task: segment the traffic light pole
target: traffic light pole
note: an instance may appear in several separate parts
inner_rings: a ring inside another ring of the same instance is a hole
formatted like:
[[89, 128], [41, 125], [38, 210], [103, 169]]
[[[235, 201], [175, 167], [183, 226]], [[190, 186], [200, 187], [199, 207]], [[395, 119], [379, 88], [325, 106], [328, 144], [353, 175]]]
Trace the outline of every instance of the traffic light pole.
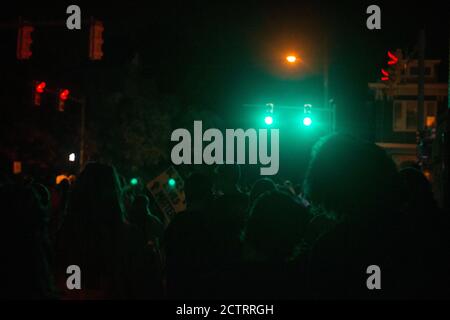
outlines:
[[419, 33], [419, 56], [418, 67], [419, 71], [418, 84], [418, 111], [417, 115], [419, 125], [418, 128], [421, 132], [424, 128], [424, 107], [425, 85], [425, 32], [423, 28]]
[[336, 103], [329, 99], [329, 60], [328, 39], [326, 35], [324, 38], [323, 62], [323, 96], [324, 100], [323, 105], [323, 109], [330, 111], [331, 123], [331, 133], [336, 133]]
[[84, 97], [80, 98], [72, 97], [72, 95], [69, 99], [79, 104], [80, 106], [80, 141], [79, 162], [79, 168], [80, 172], [82, 171], [84, 167], [85, 153], [85, 132], [86, 104], [86, 100]]
[[333, 101], [331, 104], [331, 109], [332, 125], [332, 133], [335, 133], [336, 131], [336, 103]]
[[[84, 166], [85, 152], [85, 122], [86, 114], [85, 116], [86, 108], [86, 100], [84, 97], [80, 98], [72, 97], [74, 96], [69, 96], [68, 99], [77, 103], [80, 105], [80, 147], [79, 156], [80, 160], [79, 161], [80, 171], [82, 170]], [[56, 91], [52, 89], [46, 89], [45, 88], [46, 92], [53, 94], [57, 94], [57, 91]]]
[[324, 48], [323, 53], [324, 51], [323, 58], [323, 88], [324, 92], [323, 99], [324, 99], [323, 108], [328, 108], [329, 106], [329, 100], [328, 95], [329, 97], [328, 87], [329, 75], [328, 54], [328, 46], [327, 39], [325, 36], [324, 43]]
[[84, 167], [84, 160], [85, 140], [85, 115], [86, 101], [84, 98], [80, 100], [81, 110], [80, 129], [80, 158], [79, 162], [80, 168], [80, 173]]

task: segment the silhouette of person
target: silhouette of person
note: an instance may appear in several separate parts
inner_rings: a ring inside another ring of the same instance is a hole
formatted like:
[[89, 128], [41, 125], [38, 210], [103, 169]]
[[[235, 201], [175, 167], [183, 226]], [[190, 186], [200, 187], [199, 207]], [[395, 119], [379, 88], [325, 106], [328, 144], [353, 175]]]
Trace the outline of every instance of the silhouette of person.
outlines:
[[268, 191], [272, 191], [276, 189], [276, 185], [275, 184], [271, 179], [267, 178], [261, 178], [263, 179], [258, 179], [253, 185], [250, 192], [249, 199], [249, 206], [253, 205], [254, 201], [262, 194]]
[[300, 251], [303, 237], [309, 220], [309, 215], [306, 209], [288, 193], [275, 190], [263, 193], [255, 202], [251, 209], [243, 236], [243, 250], [244, 267], [240, 279], [245, 284], [242, 291], [246, 298], [298, 298], [302, 296], [305, 289], [305, 263]]
[[162, 271], [163, 267], [160, 246], [164, 229], [162, 222], [155, 216], [150, 213], [149, 206], [149, 200], [147, 196], [143, 195], [137, 195], [127, 216], [132, 232], [139, 243], [136, 250], [141, 249], [140, 256], [144, 257], [145, 261], [137, 260], [137, 265], [132, 269], [136, 272], [139, 271], [139, 274], [134, 275], [139, 278], [142, 284], [141, 293], [141, 297], [154, 298], [162, 298], [163, 294]]
[[439, 209], [433, 195], [431, 184], [427, 179], [422, 172], [415, 168], [407, 167], [399, 171], [401, 180], [404, 199], [403, 216], [407, 232], [404, 238], [405, 245], [402, 253], [403, 259], [409, 261], [409, 268], [404, 271], [413, 281], [407, 281], [402, 285], [411, 292], [410, 297], [415, 298], [446, 298], [450, 297], [450, 284], [447, 275], [450, 265], [449, 256], [447, 253], [450, 242], [450, 238], [448, 235], [448, 220]]
[[3, 276], [2, 280], [1, 299], [53, 299], [57, 297], [49, 263], [50, 256], [48, 233], [48, 211], [46, 207], [48, 200], [41, 197], [47, 195], [42, 185], [33, 187], [14, 184], [0, 185], [0, 202], [3, 208], [2, 223], [3, 229], [0, 233], [0, 248], [3, 258], [0, 267], [0, 271]]
[[[86, 165], [76, 182], [69, 201], [67, 215], [60, 232], [61, 238], [59, 242], [57, 251], [59, 271], [58, 285], [63, 292], [63, 298], [72, 299], [103, 299], [148, 298], [153, 293], [142, 290], [145, 286], [140, 278], [142, 268], [145, 268], [146, 258], [141, 239], [125, 222], [126, 216], [118, 175], [114, 167], [96, 162], [91, 162]], [[66, 268], [70, 265], [78, 265], [82, 273], [82, 290], [66, 290]]]
[[195, 298], [204, 297], [204, 282], [203, 277], [210, 269], [209, 253], [213, 250], [211, 247], [209, 230], [207, 226], [207, 216], [210, 212], [211, 201], [213, 197], [212, 192], [212, 181], [206, 175], [199, 173], [193, 173], [186, 180], [184, 186], [185, 196], [187, 207], [186, 211], [177, 214], [169, 224], [165, 231], [164, 238], [164, 249], [166, 257], [166, 271], [167, 293], [170, 298]]
[[[379, 298], [400, 297], [405, 293], [400, 285], [403, 268], [408, 268], [397, 257], [402, 248], [402, 222], [400, 212], [401, 196], [399, 175], [393, 162], [382, 149], [375, 145], [343, 134], [335, 134], [323, 138], [314, 146], [304, 185], [305, 196], [311, 204], [311, 211], [332, 217], [334, 224], [325, 219], [322, 225], [315, 225], [320, 236], [313, 246], [309, 268], [309, 277], [312, 296], [319, 298]], [[376, 265], [381, 268], [383, 276], [383, 290], [368, 290], [366, 281], [369, 276], [366, 271], [370, 265]]]

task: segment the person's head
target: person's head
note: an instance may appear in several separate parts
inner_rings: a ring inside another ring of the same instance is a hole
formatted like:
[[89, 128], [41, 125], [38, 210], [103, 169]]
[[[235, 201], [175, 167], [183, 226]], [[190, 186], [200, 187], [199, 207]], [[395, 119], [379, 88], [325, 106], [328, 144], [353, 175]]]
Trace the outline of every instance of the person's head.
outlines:
[[215, 189], [224, 193], [230, 193], [238, 191], [238, 185], [240, 181], [241, 177], [241, 170], [239, 164], [225, 164], [219, 165], [215, 168]]
[[123, 234], [127, 227], [125, 225], [126, 213], [119, 184], [118, 176], [114, 167], [104, 164], [89, 162], [78, 177], [70, 193], [67, 208], [67, 213], [64, 217], [64, 221], [59, 232], [58, 241], [61, 246], [59, 253], [62, 264], [57, 266], [59, 272], [65, 272], [63, 264], [70, 264], [73, 260], [82, 270], [86, 270], [84, 278], [86, 287], [102, 287], [107, 284], [99, 284], [98, 279], [103, 277], [105, 283], [113, 284], [116, 280], [114, 273], [118, 266], [117, 250], [124, 244]]
[[436, 203], [433, 194], [431, 184], [427, 179], [422, 172], [415, 168], [410, 167], [402, 169], [399, 173], [402, 184], [403, 196], [408, 210], [422, 210], [426, 208], [430, 210], [436, 208]]
[[267, 178], [261, 178], [254, 183], [250, 192], [249, 199], [250, 205], [252, 205], [255, 200], [262, 194], [268, 191], [272, 191], [276, 189], [276, 185], [275, 184], [271, 179]]
[[309, 220], [308, 212], [304, 207], [294, 200], [292, 196], [286, 193], [275, 190], [264, 193], [260, 196], [252, 207], [246, 225], [243, 237], [244, 245], [257, 255], [266, 259], [278, 261], [288, 259], [293, 255], [296, 247], [300, 244]]
[[124, 221], [125, 215], [125, 211], [118, 176], [114, 167], [100, 163], [90, 162], [86, 166], [75, 183], [69, 204], [69, 213], [73, 213], [85, 218], [85, 223], [102, 224], [116, 224]]
[[314, 146], [304, 185], [305, 197], [311, 204], [313, 208], [318, 208], [338, 218], [344, 217], [358, 219], [364, 216], [369, 217], [375, 217], [396, 211], [400, 203], [399, 194], [399, 177], [394, 163], [382, 149], [374, 144], [341, 134], [335, 134], [323, 138]]
[[192, 173], [186, 180], [184, 184], [184, 189], [187, 208], [191, 208], [204, 205], [205, 202], [211, 199], [212, 195], [212, 182], [210, 178], [206, 175], [201, 173]]

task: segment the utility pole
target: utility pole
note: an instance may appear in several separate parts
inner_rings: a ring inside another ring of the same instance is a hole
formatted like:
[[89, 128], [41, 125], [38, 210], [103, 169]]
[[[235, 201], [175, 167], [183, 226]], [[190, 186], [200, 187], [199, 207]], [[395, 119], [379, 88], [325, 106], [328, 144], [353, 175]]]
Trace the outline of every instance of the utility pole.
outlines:
[[418, 70], [419, 74], [418, 81], [418, 99], [417, 110], [418, 130], [421, 131], [424, 129], [424, 107], [425, 85], [425, 32], [422, 28], [419, 33], [419, 51]]
[[325, 38], [324, 42], [323, 71], [323, 77], [324, 101], [323, 108], [327, 108], [328, 106], [328, 82], [329, 74], [328, 55], [328, 48], [327, 39]]
[[69, 98], [70, 100], [79, 104], [80, 108], [80, 140], [79, 161], [79, 168], [80, 172], [82, 171], [84, 167], [85, 157], [85, 132], [86, 106], [86, 97], [82, 96], [78, 98], [76, 97], [70, 96]]
[[329, 121], [331, 129], [331, 133], [336, 133], [336, 102], [329, 99], [329, 53], [328, 40], [327, 36], [324, 37], [323, 60], [323, 109], [328, 110], [329, 116]]
[[336, 131], [336, 104], [334, 100], [333, 99], [330, 106], [331, 108], [332, 125], [332, 133], [335, 133]]
[[[449, 76], [448, 83], [448, 108], [446, 111], [445, 120], [444, 134], [442, 140], [442, 145], [444, 146], [443, 151], [443, 168], [444, 166], [443, 175], [444, 176], [443, 183], [443, 192], [444, 196], [443, 203], [443, 208], [446, 209], [450, 208], [450, 193], [449, 174], [450, 158], [449, 154], [450, 146], [450, 138], [449, 140], [450, 134], [450, 52], [449, 50], [449, 54], [448, 61], [449, 65], [448, 76]], [[449, 49], [450, 50], [450, 37], [449, 37]]]

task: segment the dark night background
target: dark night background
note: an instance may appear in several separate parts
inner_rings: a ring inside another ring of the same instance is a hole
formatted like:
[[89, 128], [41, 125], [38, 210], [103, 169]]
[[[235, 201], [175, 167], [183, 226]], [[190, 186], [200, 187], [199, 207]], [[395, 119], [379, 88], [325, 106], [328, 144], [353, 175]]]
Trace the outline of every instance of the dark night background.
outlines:
[[[41, 108], [33, 107], [31, 101], [31, 80], [46, 80], [49, 86], [69, 88], [74, 96], [85, 96], [88, 100], [87, 121], [88, 153], [90, 157], [113, 162], [126, 174], [148, 170], [150, 176], [165, 166], [170, 158], [170, 132], [179, 126], [190, 127], [194, 119], [203, 120], [205, 126], [236, 128], [258, 127], [258, 119], [243, 104], [303, 105], [306, 101], [316, 106], [322, 105], [322, 57], [326, 38], [330, 65], [329, 95], [337, 104], [337, 128], [371, 140], [373, 132], [371, 114], [366, 107], [368, 96], [367, 83], [379, 80], [380, 70], [386, 62], [386, 51], [399, 48], [413, 52], [421, 27], [426, 29], [426, 59], [443, 59], [441, 67], [441, 80], [446, 81], [448, 66], [448, 42], [449, 20], [445, 2], [366, 2], [318, 1], [264, 2], [260, 1], [236, 2], [128, 2], [77, 3], [81, 8], [83, 20], [94, 17], [104, 22], [103, 61], [93, 62], [88, 59], [89, 26], [83, 24], [82, 31], [70, 31], [65, 28], [66, 8], [71, 3], [59, 2], [52, 3], [36, 2], [4, 7], [0, 13], [1, 34], [0, 53], [0, 114], [2, 150], [2, 162], [13, 157], [50, 163], [58, 169], [65, 169], [65, 155], [78, 148], [79, 114], [76, 104], [69, 102], [63, 114], [53, 111], [57, 97], [46, 95]], [[15, 56], [17, 29], [7, 25], [16, 23], [19, 16], [33, 23], [60, 21], [62, 26], [36, 26], [33, 35], [33, 57], [28, 61], [17, 61]], [[374, 3], [381, 7], [382, 29], [371, 31], [366, 28], [366, 7]], [[298, 70], [289, 69], [282, 62], [286, 54], [294, 49], [305, 62]], [[282, 141], [280, 174], [289, 175], [298, 162], [284, 161]], [[291, 146], [293, 135], [291, 131], [286, 135]], [[301, 152], [301, 163], [307, 153]]]

